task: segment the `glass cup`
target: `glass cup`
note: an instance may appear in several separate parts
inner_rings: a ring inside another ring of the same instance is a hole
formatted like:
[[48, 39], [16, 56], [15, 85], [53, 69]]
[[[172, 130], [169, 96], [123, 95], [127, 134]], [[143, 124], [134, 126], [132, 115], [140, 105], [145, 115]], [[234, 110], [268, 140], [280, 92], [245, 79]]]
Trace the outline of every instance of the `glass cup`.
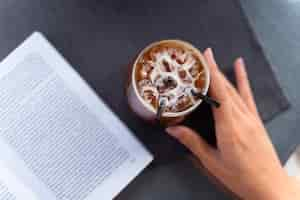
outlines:
[[144, 100], [138, 90], [137, 82], [136, 78], [137, 68], [137, 63], [145, 53], [150, 49], [156, 46], [163, 44], [173, 44], [186, 50], [192, 51], [197, 58], [200, 62], [204, 70], [205, 75], [205, 79], [204, 84], [202, 88], [202, 94], [206, 95], [208, 91], [210, 80], [210, 74], [208, 66], [201, 52], [191, 44], [187, 42], [179, 40], [161, 40], [163, 41], [158, 41], [150, 44], [141, 51], [137, 56], [134, 61], [130, 66], [129, 79], [127, 87], [127, 96], [129, 105], [132, 111], [140, 117], [145, 120], [151, 122], [158, 122], [168, 126], [169, 125], [173, 125], [177, 124], [181, 122], [193, 111], [201, 104], [202, 100], [198, 99], [193, 105], [182, 111], [178, 112], [163, 112], [158, 118], [157, 110]]

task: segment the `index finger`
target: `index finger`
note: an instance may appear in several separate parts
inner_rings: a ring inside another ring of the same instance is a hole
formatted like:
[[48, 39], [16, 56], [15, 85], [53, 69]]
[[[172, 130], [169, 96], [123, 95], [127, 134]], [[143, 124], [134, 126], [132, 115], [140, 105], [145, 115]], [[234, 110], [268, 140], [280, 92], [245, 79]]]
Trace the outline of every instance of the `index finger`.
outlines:
[[209, 48], [204, 52], [204, 56], [206, 60], [209, 67], [211, 76], [210, 87], [210, 95], [215, 99], [220, 102], [221, 106], [218, 108], [214, 108], [213, 106], [213, 114], [216, 121], [225, 120], [229, 118], [227, 116], [232, 114], [232, 109], [230, 99], [227, 88], [221, 73], [219, 70], [218, 66], [215, 61], [212, 50]]
[[211, 81], [210, 82], [210, 95], [217, 100], [219, 100], [222, 104], [222, 101], [225, 101], [227, 97], [226, 91], [226, 87], [225, 86], [222, 82], [223, 82], [220, 76], [220, 74], [218, 66], [214, 58], [214, 56], [211, 48], [205, 49], [204, 56], [207, 62], [208, 66], [210, 70]]

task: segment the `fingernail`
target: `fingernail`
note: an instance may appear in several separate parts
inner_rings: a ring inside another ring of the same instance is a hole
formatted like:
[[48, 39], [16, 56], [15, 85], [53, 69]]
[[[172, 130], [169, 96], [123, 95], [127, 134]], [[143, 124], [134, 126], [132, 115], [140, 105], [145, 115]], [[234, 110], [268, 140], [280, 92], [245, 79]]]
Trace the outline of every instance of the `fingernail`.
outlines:
[[243, 66], [244, 68], [245, 62], [244, 64], [244, 59], [241, 57], [240, 56], [237, 60], [237, 62], [241, 65], [239, 66]]
[[209, 46], [204, 52], [206, 53], [204, 54], [211, 55], [212, 54], [212, 50]]
[[205, 49], [207, 50], [205, 51], [210, 58], [214, 59], [213, 51], [212, 48], [208, 47], [210, 48]]
[[169, 127], [165, 129], [167, 130], [166, 131], [169, 135], [173, 137], [178, 138], [182, 132], [181, 130], [180, 132], [180, 129], [176, 127]]

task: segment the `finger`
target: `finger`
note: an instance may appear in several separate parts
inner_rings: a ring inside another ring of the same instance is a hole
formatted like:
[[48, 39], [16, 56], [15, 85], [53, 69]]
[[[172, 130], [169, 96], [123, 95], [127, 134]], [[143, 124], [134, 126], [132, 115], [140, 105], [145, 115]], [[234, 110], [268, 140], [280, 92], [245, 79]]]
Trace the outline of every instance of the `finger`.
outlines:
[[219, 108], [214, 108], [212, 109], [214, 117], [214, 118], [216, 122], [221, 121], [229, 120], [232, 114], [232, 104], [234, 104], [230, 98], [230, 94], [227, 88], [226, 87], [225, 79], [221, 77], [223, 76], [216, 63], [212, 50], [209, 48], [204, 52], [204, 56], [210, 69], [211, 74], [210, 89], [210, 95], [221, 103], [221, 107]]
[[249, 111], [249, 108], [248, 110], [247, 106], [234, 86], [232, 84], [225, 76], [222, 72], [220, 72], [220, 76], [224, 85], [225, 85], [227, 91], [229, 95], [230, 101], [232, 102], [231, 106], [235, 107], [232, 109], [238, 112], [236, 113], [246, 113], [246, 115]]
[[232, 106], [233, 106], [238, 110], [240, 110], [245, 113], [247, 112], [247, 108], [241, 97], [236, 89], [224, 75], [225, 74], [221, 73], [221, 77], [223, 80], [225, 86], [227, 90], [230, 97], [230, 99], [232, 102]]
[[221, 78], [220, 77], [220, 72], [217, 64], [216, 63], [213, 53], [211, 48], [209, 48], [205, 50], [204, 55], [205, 58], [209, 67], [211, 74], [210, 88], [210, 92], [212, 97], [218, 100], [222, 103], [222, 101], [225, 101], [227, 97], [226, 88], [225, 88]]
[[168, 127], [166, 130], [167, 133], [176, 139], [190, 150], [196, 157], [200, 159], [203, 163], [212, 162], [216, 156], [216, 150], [214, 149], [208, 144], [195, 132], [189, 128], [188, 128], [184, 126], [178, 126], [174, 127]]
[[238, 90], [241, 97], [247, 106], [250, 111], [254, 114], [258, 116], [259, 116], [255, 102], [253, 96], [247, 73], [246, 70], [244, 62], [242, 58], [238, 58], [235, 62], [234, 66], [235, 68], [235, 73], [237, 84]]

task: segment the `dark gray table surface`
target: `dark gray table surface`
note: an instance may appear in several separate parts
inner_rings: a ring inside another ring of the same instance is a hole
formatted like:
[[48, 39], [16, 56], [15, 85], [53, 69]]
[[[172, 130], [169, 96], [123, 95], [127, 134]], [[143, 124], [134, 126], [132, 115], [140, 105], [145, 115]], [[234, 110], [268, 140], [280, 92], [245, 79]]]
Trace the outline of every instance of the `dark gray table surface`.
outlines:
[[300, 24], [300, 0], [241, 0], [244, 9], [252, 25], [260, 43], [262, 44], [265, 54], [269, 60], [285, 93], [288, 97], [292, 105], [292, 108], [286, 112], [278, 116], [267, 124], [267, 129], [272, 132], [272, 136], [282, 138], [277, 142], [273, 142], [276, 148], [282, 161], [285, 162], [288, 157], [295, 148], [296, 147], [283, 144], [286, 140], [296, 140], [300, 142], [300, 133], [299, 135], [300, 121], [300, 94], [299, 90], [300, 72], [300, 59], [299, 55], [300, 45], [300, 34], [299, 30]]
[[[278, 116], [267, 124], [267, 128], [272, 133], [272, 137], [276, 137], [274, 144], [282, 161], [285, 162], [292, 150], [294, 150], [296, 146], [290, 146], [288, 141], [295, 140], [300, 142], [300, 134], [297, 133], [300, 126], [300, 95], [298, 85], [300, 81], [300, 58], [299, 54], [300, 46], [300, 34], [297, 30], [300, 24], [300, 1], [292, 0], [241, 0], [244, 9], [265, 52], [274, 69], [275, 73], [290, 101], [292, 105], [291, 109]], [[123, 200], [128, 199], [133, 200], [168, 199], [185, 200], [199, 199], [220, 200], [231, 199], [217, 190], [213, 185], [206, 181], [206, 177], [200, 175], [198, 171], [193, 167], [189, 161], [179, 161], [177, 162], [159, 166], [152, 169], [148, 169], [137, 178], [121, 194], [118, 199]], [[18, 39], [20, 34], [16, 35], [16, 30], [24, 30], [27, 36], [33, 27], [27, 27], [22, 18], [12, 22], [9, 20], [18, 18], [20, 14], [14, 11], [16, 3], [19, 11], [26, 10], [30, 6], [29, 1], [6, 0], [0, 3], [0, 33], [5, 33], [2, 39], [14, 38], [14, 33]], [[1, 44], [0, 52], [1, 58], [8, 54], [12, 49], [18, 45], [21, 41], [13, 41], [1, 40]], [[82, 60], [82, 64], [88, 61], [83, 58], [85, 48], [91, 48], [87, 46], [82, 46], [82, 50], [74, 49], [79, 57], [78, 60]], [[68, 58], [73, 53], [72, 51], [66, 52], [62, 49], [57, 48]], [[86, 24], [83, 28], [92, 31], [95, 29]], [[55, 21], [53, 21], [48, 27], [55, 27]], [[93, 13], [87, 17], [93, 21]], [[93, 71], [94, 66], [90, 66], [87, 70]], [[57, 8], [51, 7], [50, 9], [55, 13]], [[27, 17], [35, 18], [35, 13], [31, 13], [33, 14]], [[41, 0], [39, 5], [43, 8], [43, 1]], [[5, 28], [9, 23], [9, 29]], [[37, 9], [37, 13], [42, 12]], [[92, 12], [97, 12], [97, 10], [92, 10]]]

